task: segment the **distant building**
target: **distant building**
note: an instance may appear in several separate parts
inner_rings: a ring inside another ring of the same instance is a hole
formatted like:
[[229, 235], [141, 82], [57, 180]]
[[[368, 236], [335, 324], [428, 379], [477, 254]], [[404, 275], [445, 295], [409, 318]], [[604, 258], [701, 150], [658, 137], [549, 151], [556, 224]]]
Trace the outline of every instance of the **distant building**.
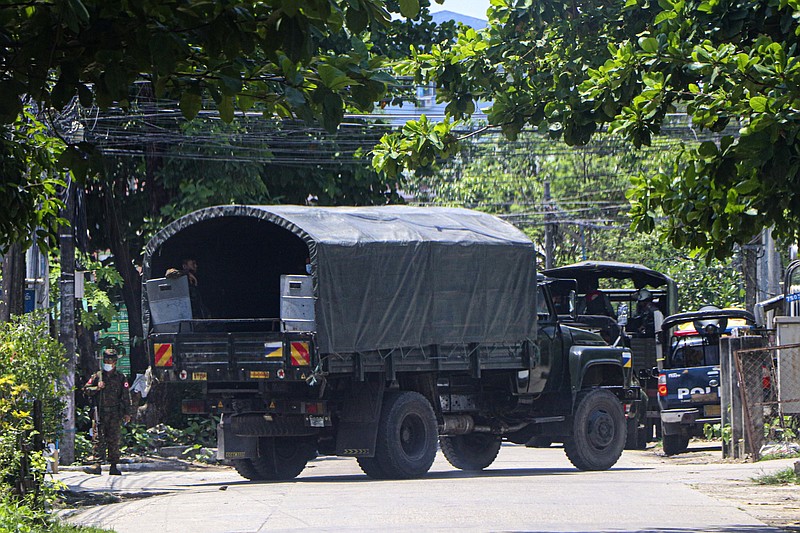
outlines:
[[446, 10], [431, 13], [432, 21], [438, 24], [452, 20], [470, 27], [477, 30], [485, 28], [487, 25], [487, 20], [468, 16], [458, 13]]

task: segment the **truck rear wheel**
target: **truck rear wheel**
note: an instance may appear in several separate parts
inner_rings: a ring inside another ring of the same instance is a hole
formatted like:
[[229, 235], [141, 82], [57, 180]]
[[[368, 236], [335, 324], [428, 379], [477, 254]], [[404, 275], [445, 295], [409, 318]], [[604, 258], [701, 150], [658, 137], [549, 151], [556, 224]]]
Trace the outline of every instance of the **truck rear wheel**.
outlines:
[[316, 450], [315, 443], [308, 439], [288, 438], [265, 438], [259, 444], [260, 457], [252, 459], [253, 466], [263, 480], [286, 480], [295, 478], [303, 471], [308, 461], [314, 457]]
[[438, 428], [433, 408], [428, 400], [417, 392], [406, 391], [387, 395], [381, 413], [377, 437], [375, 458], [379, 467], [378, 473], [383, 473], [388, 479], [409, 479], [423, 476], [430, 468], [436, 455]]
[[669, 456], [678, 454], [684, 452], [688, 447], [689, 437], [682, 434], [663, 434], [662, 444], [664, 453]]
[[264, 479], [262, 475], [256, 469], [251, 459], [237, 459], [233, 461], [233, 465], [238, 474], [249, 480], [260, 480]]
[[364, 473], [371, 478], [376, 479], [387, 479], [387, 475], [383, 470], [375, 457], [359, 457], [357, 460], [359, 466]]
[[571, 437], [565, 440], [564, 447], [567, 457], [574, 466], [581, 470], [607, 470], [617, 462], [624, 448], [626, 437], [626, 421], [619, 399], [610, 392], [602, 389], [593, 389], [578, 396], [578, 403], [574, 417]]
[[485, 434], [465, 434], [467, 435], [445, 436], [439, 438], [440, 447], [446, 459], [453, 467], [467, 471], [480, 471], [492, 464], [497, 457], [502, 441], [496, 436]]

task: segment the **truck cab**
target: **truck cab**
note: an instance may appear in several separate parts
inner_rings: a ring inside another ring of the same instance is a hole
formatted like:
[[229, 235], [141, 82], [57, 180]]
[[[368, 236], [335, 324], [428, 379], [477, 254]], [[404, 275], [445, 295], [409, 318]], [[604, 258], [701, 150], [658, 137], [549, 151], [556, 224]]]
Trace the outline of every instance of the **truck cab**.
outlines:
[[[677, 285], [671, 278], [662, 273], [638, 264], [609, 261], [585, 261], [543, 271], [543, 275], [561, 281], [553, 289], [561, 291], [562, 296], [557, 298], [566, 302], [568, 291], [575, 289], [573, 312], [567, 307], [563, 308], [562, 320], [575, 326], [596, 331], [610, 344], [629, 347], [633, 359], [627, 363], [626, 381], [639, 390], [639, 398], [629, 406], [626, 416], [628, 423], [626, 449], [644, 449], [648, 443], [660, 437], [660, 419], [657, 395], [657, 380], [651, 371], [655, 367], [661, 367], [663, 360], [663, 347], [657, 339], [663, 317], [677, 312]], [[644, 314], [640, 312], [644, 295], [648, 295], [652, 304], [658, 311], [652, 318], [652, 322], [644, 319]], [[601, 299], [608, 303], [596, 305]], [[593, 305], [586, 302], [593, 297]]]

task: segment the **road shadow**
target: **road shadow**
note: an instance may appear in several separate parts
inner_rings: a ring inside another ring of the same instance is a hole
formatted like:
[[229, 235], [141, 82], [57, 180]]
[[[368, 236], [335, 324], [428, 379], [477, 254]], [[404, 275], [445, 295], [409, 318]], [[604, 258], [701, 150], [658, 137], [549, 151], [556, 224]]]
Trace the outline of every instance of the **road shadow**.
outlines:
[[[440, 480], [503, 478], [582, 475], [588, 474], [572, 468], [525, 468], [503, 469], [489, 469], [477, 472], [470, 472], [458, 470], [446, 471], [432, 471], [418, 479]], [[267, 481], [259, 480], [255, 481], [243, 480], [231, 482], [214, 482], [193, 484], [194, 487], [244, 486], [255, 484], [277, 484], [296, 483], [300, 484], [319, 483], [391, 483], [402, 482], [407, 480], [383, 480], [370, 478], [365, 474], [317, 475], [311, 474], [306, 471], [302, 476], [291, 480], [279, 481]], [[623, 468], [614, 468], [615, 471], [649, 471], [654, 469], [650, 467], [627, 467]]]

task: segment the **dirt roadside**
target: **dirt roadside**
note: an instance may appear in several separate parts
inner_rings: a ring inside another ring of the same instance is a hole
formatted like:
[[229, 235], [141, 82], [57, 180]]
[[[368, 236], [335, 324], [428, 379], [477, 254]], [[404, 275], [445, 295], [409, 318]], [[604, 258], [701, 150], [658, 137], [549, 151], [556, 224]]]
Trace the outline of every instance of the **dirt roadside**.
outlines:
[[716, 464], [739, 464], [750, 466], [751, 474], [742, 479], [738, 477], [710, 477], [706, 479], [695, 479], [688, 483], [693, 488], [711, 497], [728, 503], [771, 526], [787, 530], [800, 532], [800, 485], [765, 485], [753, 480], [763, 471], [781, 470], [790, 466], [800, 458], [787, 460], [752, 463], [740, 460], [722, 459], [718, 443], [693, 441], [689, 451], [676, 456], [669, 457], [665, 456], [659, 445], [645, 452], [649, 460], [665, 464], [689, 466], [694, 465], [706, 467]]

